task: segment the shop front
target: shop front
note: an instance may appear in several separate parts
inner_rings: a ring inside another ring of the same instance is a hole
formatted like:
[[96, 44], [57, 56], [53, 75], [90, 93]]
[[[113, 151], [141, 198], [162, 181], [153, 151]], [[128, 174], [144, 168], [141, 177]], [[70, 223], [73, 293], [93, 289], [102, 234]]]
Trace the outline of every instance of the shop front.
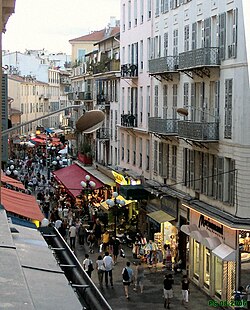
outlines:
[[231, 300], [232, 294], [236, 287], [236, 283], [237, 237], [237, 230], [231, 229], [215, 220], [204, 215], [192, 209], [190, 209], [189, 225], [182, 225], [180, 230], [187, 235], [187, 240], [189, 251], [189, 259], [188, 268], [189, 278], [192, 280], [209, 295], [217, 298], [220, 300]]

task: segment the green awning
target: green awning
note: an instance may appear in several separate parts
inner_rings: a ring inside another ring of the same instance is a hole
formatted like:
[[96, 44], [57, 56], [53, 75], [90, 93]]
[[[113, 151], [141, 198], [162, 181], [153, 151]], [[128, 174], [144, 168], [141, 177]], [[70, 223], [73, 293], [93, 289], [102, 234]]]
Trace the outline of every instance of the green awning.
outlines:
[[121, 185], [119, 190], [119, 194], [123, 196], [126, 200], [138, 200], [147, 199], [149, 194], [149, 192], [145, 189], [143, 185]]
[[158, 223], [170, 222], [171, 221], [175, 220], [175, 218], [165, 212], [161, 210], [157, 211], [155, 211], [148, 214], [146, 215]]

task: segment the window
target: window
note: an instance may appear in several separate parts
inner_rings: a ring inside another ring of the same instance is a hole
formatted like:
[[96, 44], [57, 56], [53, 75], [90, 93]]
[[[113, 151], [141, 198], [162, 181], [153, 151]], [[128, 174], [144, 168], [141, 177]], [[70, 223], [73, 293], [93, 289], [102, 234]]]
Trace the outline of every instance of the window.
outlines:
[[156, 17], [159, 16], [159, 9], [160, 11], [159, 5], [159, 1], [161, 0], [155, 0], [155, 15]]
[[142, 158], [143, 160], [142, 155], [142, 138], [139, 138], [139, 168], [142, 168], [142, 160], [143, 162]]
[[158, 142], [156, 141], [154, 141], [154, 173], [157, 174], [158, 170]]
[[168, 85], [163, 85], [163, 112], [162, 114], [164, 119], [167, 119], [167, 115], [168, 103]]
[[168, 32], [164, 33], [164, 55], [165, 57], [168, 56]]
[[137, 0], [134, 0], [134, 26], [137, 26], [138, 19], [137, 14]]
[[224, 185], [225, 189], [224, 190], [224, 201], [228, 203], [229, 205], [234, 206], [235, 190], [235, 162], [233, 159], [229, 158], [225, 158], [224, 165], [225, 163]]
[[195, 239], [194, 241], [194, 245], [193, 249], [194, 253], [193, 254], [194, 270], [194, 276], [197, 280], [199, 279], [200, 269], [200, 245]]
[[125, 31], [125, 17], [126, 19], [125, 14], [125, 4], [123, 4], [122, 9], [122, 16], [123, 26], [122, 30]]
[[140, 0], [140, 23], [143, 23], [144, 19], [144, 0]]
[[21, 103], [21, 112], [24, 113], [24, 105], [25, 104]]
[[225, 119], [224, 138], [227, 139], [231, 139], [232, 137], [232, 96], [233, 80], [231, 79], [227, 79], [225, 82]]
[[140, 43], [140, 70], [142, 73], [143, 69], [143, 40], [141, 40]]
[[150, 167], [150, 163], [149, 165], [150, 161], [150, 140], [147, 139], [146, 142], [146, 170], [148, 171]]
[[204, 286], [209, 289], [210, 283], [210, 272], [211, 266], [210, 259], [211, 261], [210, 250], [208, 248], [204, 248]]
[[228, 47], [228, 58], [236, 58], [237, 54], [237, 34], [238, 12], [237, 8], [233, 10], [232, 10], [227, 13], [228, 21], [227, 37]]
[[221, 297], [222, 287], [223, 276], [222, 275], [222, 260], [220, 258], [216, 257], [215, 258], [214, 257], [215, 261], [214, 267], [215, 266], [214, 270], [215, 284], [215, 294], [219, 297]]
[[171, 176], [173, 180], [176, 180], [177, 176], [177, 146], [172, 146], [172, 172]]
[[132, 158], [133, 162], [133, 165], [136, 165], [136, 137], [132, 137], [132, 141], [133, 151], [133, 160]]
[[122, 132], [121, 137], [121, 160], [124, 161], [124, 135]]
[[165, 178], [168, 177], [169, 161], [169, 145], [165, 143], [159, 143], [159, 161], [158, 159], [159, 167], [159, 175]]
[[173, 56], [178, 56], [178, 29], [175, 29], [173, 32]]
[[78, 49], [77, 52], [77, 60], [81, 62], [84, 62], [85, 58], [86, 50], [84, 49]]
[[127, 135], [127, 163], [131, 162], [130, 161], [130, 137], [131, 136]]
[[211, 47], [211, 18], [208, 18], [204, 20], [204, 47]]
[[127, 98], [127, 111], [129, 115], [130, 111], [132, 113], [130, 110], [131, 104], [131, 89], [129, 86], [127, 90], [128, 91]]
[[197, 23], [193, 23], [192, 26], [192, 50], [196, 49], [197, 47]]
[[113, 110], [111, 110], [110, 119], [110, 137], [112, 141], [113, 139]]
[[30, 113], [33, 113], [33, 105], [34, 104], [30, 103]]
[[158, 85], [155, 85], [155, 89], [154, 96], [155, 94], [154, 98], [155, 96], [154, 100], [155, 98], [154, 107], [154, 117], [158, 117], [158, 107], [159, 109], [158, 105], [159, 101], [158, 103], [159, 100], [158, 95]]
[[186, 25], [184, 28], [184, 52], [189, 51], [189, 25]]
[[115, 140], [116, 142], [117, 140], [117, 136], [118, 132], [117, 127], [117, 119], [118, 117], [117, 110], [115, 110], [115, 129], [114, 127], [115, 133], [115, 138], [114, 136]]
[[125, 98], [125, 89], [126, 88], [122, 87], [122, 91], [121, 106], [121, 114], [124, 114]]
[[152, 15], [152, 0], [147, 0], [147, 18], [150, 19], [151, 19]]
[[172, 106], [173, 112], [173, 117], [171, 118], [176, 119], [177, 119], [177, 98], [178, 100], [177, 93], [177, 84], [174, 84], [173, 87], [173, 108]]
[[147, 99], [146, 103], [147, 107], [146, 109], [147, 111], [147, 116], [150, 117], [150, 109], [151, 101], [150, 90], [150, 86], [147, 86]]
[[131, 27], [131, 0], [129, 0], [128, 3], [128, 29], [132, 28]]
[[220, 157], [218, 157], [218, 161], [217, 166], [218, 167], [217, 174], [217, 199], [221, 201], [223, 201], [224, 183], [224, 158]]
[[169, 8], [169, 0], [161, 0], [161, 13], [165, 13], [168, 12]]
[[140, 113], [139, 120], [142, 125], [143, 121], [143, 88], [141, 85], [140, 90], [140, 94], [139, 109]]
[[183, 94], [184, 92], [183, 101], [184, 107], [188, 108], [189, 104], [189, 83], [184, 83], [183, 86]]

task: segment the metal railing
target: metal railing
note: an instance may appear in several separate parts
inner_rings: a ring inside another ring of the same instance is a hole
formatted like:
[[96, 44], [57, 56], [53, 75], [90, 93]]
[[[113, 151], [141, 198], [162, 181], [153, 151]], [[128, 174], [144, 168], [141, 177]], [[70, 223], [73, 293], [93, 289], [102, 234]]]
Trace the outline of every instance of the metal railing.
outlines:
[[77, 294], [80, 301], [84, 308], [84, 309], [95, 310], [112, 310], [111, 306], [108, 303], [91, 279], [83, 269], [82, 266], [64, 239], [55, 227], [40, 227], [40, 231], [47, 243], [53, 252], [58, 263], [64, 272], [65, 275], [74, 290]]
[[96, 133], [96, 138], [102, 140], [106, 140], [110, 138], [110, 129], [108, 128], [101, 128], [97, 130]]
[[97, 105], [103, 105], [110, 104], [110, 99], [109, 95], [103, 94], [98, 94], [97, 97], [96, 101]]
[[179, 54], [179, 69], [187, 69], [204, 66], [218, 66], [220, 65], [219, 52], [219, 48], [215, 47], [203, 47], [205, 48], [201, 48], [184, 52]]
[[178, 129], [178, 120], [176, 119], [168, 119], [157, 117], [149, 117], [148, 122], [148, 128], [149, 132], [153, 132], [161, 134], [176, 135], [177, 135]]
[[173, 72], [177, 72], [179, 64], [179, 57], [177, 56], [164, 56], [166, 57], [162, 57], [154, 59], [149, 60], [149, 73], [156, 73]]
[[119, 60], [111, 59], [113, 60], [101, 61], [96, 63], [93, 67], [93, 74], [105, 73], [109, 72], [118, 71], [119, 73], [120, 69], [120, 62]]
[[121, 126], [128, 127], [137, 127], [137, 114], [122, 114], [121, 117]]
[[183, 121], [178, 121], [178, 136], [181, 137], [196, 141], [218, 141], [219, 139], [219, 122], [203, 122]]
[[124, 64], [122, 65], [121, 66], [121, 77], [128, 77], [132, 78], [134, 77], [138, 77], [138, 65], [136, 64]]

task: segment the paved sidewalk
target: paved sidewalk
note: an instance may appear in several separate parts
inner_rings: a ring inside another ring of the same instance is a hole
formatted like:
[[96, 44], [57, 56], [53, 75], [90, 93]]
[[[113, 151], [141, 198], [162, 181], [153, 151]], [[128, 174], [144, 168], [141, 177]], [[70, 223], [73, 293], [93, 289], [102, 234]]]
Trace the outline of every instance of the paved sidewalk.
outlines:
[[[121, 273], [123, 268], [128, 260], [130, 261], [133, 269], [133, 263], [135, 260], [132, 256], [131, 249], [124, 246], [123, 248], [127, 257], [125, 258], [118, 257], [118, 262], [113, 271], [114, 288], [108, 287], [107, 289], [104, 285], [104, 288], [100, 290], [111, 306], [113, 310], [124, 310], [129, 309], [138, 310], [153, 309], [155, 310], [160, 309], [164, 309], [163, 302], [164, 304], [163, 291], [163, 282], [166, 271], [159, 270], [153, 271], [145, 270], [144, 291], [143, 293], [133, 291], [133, 286], [130, 285], [129, 300], [125, 299]], [[215, 309], [208, 305], [209, 300], [211, 299], [200, 290], [192, 284], [190, 286], [190, 301], [186, 309], [181, 303], [181, 281], [182, 275], [174, 275], [174, 284], [173, 288], [174, 292], [174, 297], [170, 305], [170, 309], [184, 309], [200, 310]], [[86, 245], [81, 247], [77, 245], [75, 253], [81, 263], [84, 258], [84, 254], [89, 251]], [[92, 274], [92, 280], [99, 288], [96, 269]], [[90, 258], [95, 262], [99, 254], [96, 249], [95, 254], [90, 254]]]

